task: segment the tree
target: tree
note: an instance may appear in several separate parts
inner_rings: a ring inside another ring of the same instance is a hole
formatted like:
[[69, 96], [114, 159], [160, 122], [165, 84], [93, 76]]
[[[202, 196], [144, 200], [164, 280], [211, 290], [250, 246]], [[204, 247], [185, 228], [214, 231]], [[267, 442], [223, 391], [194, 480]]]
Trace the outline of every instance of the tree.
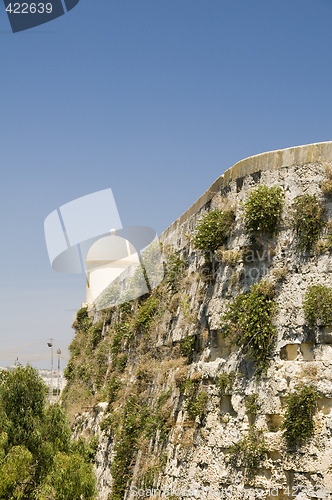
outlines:
[[0, 500], [33, 500], [37, 498], [41, 500], [93, 500], [95, 493], [95, 479], [92, 468], [91, 456], [95, 451], [88, 442], [73, 442], [70, 438], [71, 433], [68, 419], [62, 407], [58, 404], [48, 405], [46, 401], [47, 388], [37, 371], [30, 366], [24, 367], [18, 364], [13, 371], [1, 372], [0, 377]]

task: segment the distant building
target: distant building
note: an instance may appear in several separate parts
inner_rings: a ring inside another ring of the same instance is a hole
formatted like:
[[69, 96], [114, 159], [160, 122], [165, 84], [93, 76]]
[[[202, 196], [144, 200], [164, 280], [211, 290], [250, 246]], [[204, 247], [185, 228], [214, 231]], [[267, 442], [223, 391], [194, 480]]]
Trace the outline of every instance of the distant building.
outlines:
[[[52, 375], [51, 370], [47, 369], [37, 369], [40, 376], [51, 392], [53, 388], [53, 394], [52, 401], [55, 402], [57, 394], [60, 396], [66, 384], [66, 380], [62, 371], [53, 370], [53, 378]], [[3, 370], [12, 370], [16, 367], [0, 367], [0, 371]]]

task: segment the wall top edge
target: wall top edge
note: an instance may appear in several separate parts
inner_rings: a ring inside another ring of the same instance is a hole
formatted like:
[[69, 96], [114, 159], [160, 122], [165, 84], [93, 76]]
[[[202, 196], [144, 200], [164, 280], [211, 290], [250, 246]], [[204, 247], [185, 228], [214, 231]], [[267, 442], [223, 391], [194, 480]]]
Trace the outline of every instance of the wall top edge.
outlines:
[[162, 241], [166, 239], [168, 234], [181, 225], [195, 213], [199, 211], [207, 202], [225, 186], [236, 179], [252, 174], [259, 171], [271, 170], [277, 170], [286, 167], [291, 167], [297, 165], [303, 165], [309, 163], [326, 161], [327, 162], [332, 161], [332, 141], [316, 143], [265, 152], [241, 160], [225, 171], [193, 205], [177, 219], [161, 234], [160, 238]]

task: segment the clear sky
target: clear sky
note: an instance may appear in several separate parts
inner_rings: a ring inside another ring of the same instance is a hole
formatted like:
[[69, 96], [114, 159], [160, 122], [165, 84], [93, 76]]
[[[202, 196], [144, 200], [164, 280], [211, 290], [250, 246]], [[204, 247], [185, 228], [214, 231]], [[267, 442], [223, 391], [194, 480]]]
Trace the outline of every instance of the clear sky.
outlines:
[[43, 221], [50, 212], [64, 203], [101, 189], [112, 188], [123, 222], [128, 225], [149, 225], [161, 232], [188, 208], [224, 171], [242, 158], [266, 151], [331, 139], [332, 103], [332, 0], [81, 0], [77, 7], [64, 16], [33, 30], [12, 34], [2, 1], [0, 10], [1, 116], [0, 128], [1, 202], [1, 278], [0, 365], [11, 364], [17, 356], [23, 362], [30, 360], [37, 367], [49, 367], [47, 339], [54, 337], [56, 347], [64, 349], [74, 335], [71, 326], [75, 311], [84, 299], [84, 277], [56, 273], [50, 268], [44, 240]]

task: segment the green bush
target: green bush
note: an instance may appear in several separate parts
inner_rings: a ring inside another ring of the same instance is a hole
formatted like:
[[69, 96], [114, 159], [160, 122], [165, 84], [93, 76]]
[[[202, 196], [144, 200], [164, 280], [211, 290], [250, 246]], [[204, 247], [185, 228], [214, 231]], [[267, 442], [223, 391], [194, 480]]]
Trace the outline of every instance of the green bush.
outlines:
[[235, 371], [231, 371], [230, 373], [223, 372], [219, 377], [217, 384], [218, 389], [221, 396], [226, 394], [226, 391], [231, 390], [233, 385], [233, 383], [236, 377], [236, 373]]
[[319, 396], [318, 392], [312, 386], [308, 386], [301, 384], [296, 387], [294, 392], [287, 397], [286, 400], [287, 407], [282, 428], [284, 431], [283, 435], [286, 439], [288, 446], [292, 446], [303, 443], [303, 441], [311, 437], [314, 433], [314, 422], [313, 418], [317, 408], [317, 400]]
[[130, 469], [135, 449], [136, 442], [139, 432], [139, 410], [140, 408], [136, 397], [132, 396], [127, 401], [123, 409], [120, 426], [118, 427], [114, 449], [115, 454], [110, 467], [111, 473], [113, 478], [112, 491], [110, 495], [110, 500], [123, 500], [127, 482], [130, 477]]
[[231, 464], [235, 467], [245, 467], [247, 473], [249, 477], [255, 475], [262, 461], [265, 457], [268, 450], [264, 438], [261, 433], [257, 431], [257, 429], [253, 427], [249, 431], [248, 435], [241, 439], [230, 448], [231, 458]]
[[332, 288], [327, 287], [323, 285], [314, 285], [309, 287], [306, 293], [304, 302], [303, 306], [306, 320], [311, 328], [316, 324], [321, 324], [328, 325], [332, 323]]
[[121, 296], [121, 288], [119, 284], [117, 283], [111, 283], [106, 289], [101, 292], [96, 301], [95, 304], [98, 310], [102, 310], [108, 308], [114, 307], [114, 306], [120, 298]]
[[117, 357], [116, 361], [116, 365], [117, 369], [121, 372], [124, 372], [125, 369], [127, 364], [128, 356], [124, 354], [121, 354]]
[[272, 322], [276, 307], [273, 299], [274, 295], [274, 290], [271, 284], [264, 281], [251, 287], [250, 291], [246, 293], [238, 295], [230, 306], [228, 310], [221, 318], [221, 326], [223, 335], [233, 337], [237, 345], [243, 348], [244, 352], [248, 352], [257, 365], [258, 373], [266, 370], [270, 362], [271, 357], [273, 353], [276, 336], [276, 329], [273, 327]]
[[188, 358], [188, 360], [189, 364], [192, 360], [195, 349], [196, 337], [196, 335], [189, 335], [180, 340], [180, 349], [181, 355]]
[[321, 187], [324, 194], [329, 197], [332, 197], [332, 170], [331, 166], [327, 166], [326, 168], [326, 172], [327, 178], [322, 184]]
[[95, 323], [90, 327], [89, 334], [89, 340], [91, 347], [91, 349], [95, 349], [99, 343], [102, 339], [103, 321], [99, 321]]
[[196, 227], [195, 234], [192, 240], [195, 249], [199, 250], [206, 254], [210, 252], [214, 252], [215, 250], [226, 242], [235, 224], [235, 215], [233, 210], [227, 210], [223, 211], [219, 210], [214, 210], [205, 215], [198, 223]]
[[0, 378], [0, 499], [46, 500], [50, 498], [56, 500], [91, 500], [95, 498], [95, 479], [90, 459], [74, 446], [70, 438], [71, 432], [69, 422], [62, 408], [58, 404], [46, 405], [46, 396], [48, 389], [36, 370], [29, 366], [24, 367], [18, 364], [13, 371], [6, 371]]
[[134, 323], [134, 329], [140, 332], [146, 332], [149, 328], [155, 315], [157, 314], [159, 307], [159, 298], [152, 294], [141, 306], [138, 311], [135, 318]]
[[73, 327], [79, 330], [86, 332], [88, 331], [92, 323], [92, 319], [90, 318], [88, 314], [88, 310], [87, 306], [79, 309], [76, 314], [76, 318], [74, 322]]
[[250, 192], [247, 200], [244, 204], [244, 217], [246, 229], [249, 234], [260, 233], [275, 235], [277, 233], [278, 225], [281, 219], [281, 215], [283, 206], [283, 194], [282, 189], [278, 186], [269, 187], [263, 184]]
[[115, 401], [117, 397], [118, 392], [120, 389], [122, 385], [120, 381], [114, 376], [112, 376], [107, 384], [106, 388], [105, 389], [109, 403], [111, 403]]
[[48, 500], [53, 497], [56, 500], [83, 500], [91, 500], [95, 499], [96, 490], [95, 487], [95, 479], [91, 465], [85, 462], [81, 455], [72, 454], [70, 456], [63, 453], [58, 453], [54, 459], [54, 466], [44, 482], [40, 491], [37, 495], [37, 500]]
[[165, 278], [168, 289], [173, 293], [177, 292], [181, 281], [183, 278], [185, 270], [187, 266], [187, 262], [183, 259], [178, 251], [176, 251], [170, 255], [169, 255], [167, 264], [166, 269], [166, 278]]
[[88, 315], [87, 306], [86, 306], [79, 309], [76, 314], [76, 320], [78, 324], [82, 323], [82, 321], [83, 321], [89, 317]]
[[201, 418], [206, 406], [208, 399], [208, 394], [204, 390], [199, 390], [200, 380], [198, 379], [187, 379], [183, 385], [181, 391], [184, 395], [185, 399], [185, 403], [184, 407], [187, 412], [190, 419], [194, 421], [197, 416]]
[[318, 239], [321, 232], [326, 223], [324, 219], [325, 208], [317, 198], [316, 194], [312, 195], [307, 194], [296, 197], [292, 207], [293, 207], [293, 225], [298, 237], [298, 241], [297, 248], [300, 250], [309, 250]]
[[257, 414], [261, 406], [258, 402], [259, 398], [258, 394], [255, 393], [248, 396], [245, 401], [246, 413], [255, 417], [256, 417]]
[[195, 398], [188, 400], [187, 404], [186, 405], [186, 412], [187, 410], [189, 416], [192, 420], [196, 420], [196, 416], [201, 418], [206, 406], [208, 400], [208, 396], [207, 392], [202, 390], [203, 391], [199, 391]]

